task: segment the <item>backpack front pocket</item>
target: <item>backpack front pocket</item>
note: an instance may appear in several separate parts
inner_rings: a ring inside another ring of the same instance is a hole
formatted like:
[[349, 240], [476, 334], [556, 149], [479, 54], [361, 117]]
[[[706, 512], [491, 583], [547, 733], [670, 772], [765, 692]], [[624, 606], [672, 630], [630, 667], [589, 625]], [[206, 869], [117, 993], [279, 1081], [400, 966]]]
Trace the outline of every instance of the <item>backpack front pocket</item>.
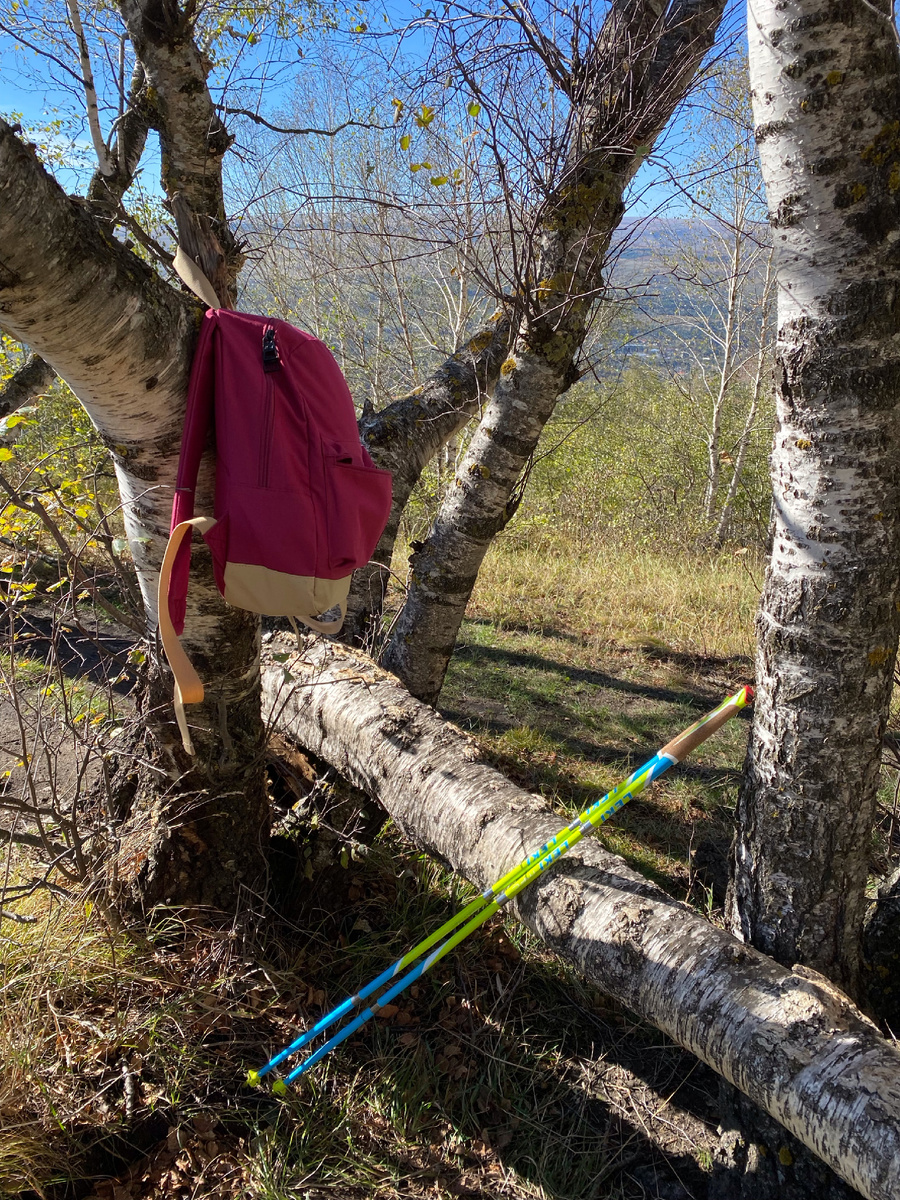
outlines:
[[391, 509], [391, 473], [368, 465], [357, 465], [349, 458], [326, 456], [325, 463], [327, 544], [324, 557], [330, 570], [348, 573], [368, 562], [386, 524]]

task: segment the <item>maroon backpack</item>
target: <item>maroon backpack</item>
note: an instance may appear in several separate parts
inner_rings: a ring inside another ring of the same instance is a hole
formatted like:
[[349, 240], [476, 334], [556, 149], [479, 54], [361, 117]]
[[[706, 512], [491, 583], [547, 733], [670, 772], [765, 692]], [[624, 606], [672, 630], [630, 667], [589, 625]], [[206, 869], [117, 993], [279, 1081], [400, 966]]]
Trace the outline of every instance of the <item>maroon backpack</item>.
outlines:
[[[279, 320], [220, 309], [206, 311], [192, 368], [169, 540], [162, 565], [159, 589], [159, 623], [161, 639], [175, 678], [176, 713], [186, 748], [191, 747], [182, 705], [203, 700], [203, 687], [178, 640], [184, 628], [190, 559], [190, 532], [196, 526], [211, 550], [216, 584], [227, 602], [250, 611], [295, 619], [322, 633], [337, 633], [343, 622], [352, 571], [368, 562], [387, 521], [391, 505], [391, 473], [375, 468], [359, 437], [354, 406], [346, 382], [330, 351], [320, 340]], [[194, 496], [200, 461], [212, 425], [215, 431], [216, 471], [214, 517], [194, 517]], [[331, 609], [340, 614], [327, 621], [317, 619]]]

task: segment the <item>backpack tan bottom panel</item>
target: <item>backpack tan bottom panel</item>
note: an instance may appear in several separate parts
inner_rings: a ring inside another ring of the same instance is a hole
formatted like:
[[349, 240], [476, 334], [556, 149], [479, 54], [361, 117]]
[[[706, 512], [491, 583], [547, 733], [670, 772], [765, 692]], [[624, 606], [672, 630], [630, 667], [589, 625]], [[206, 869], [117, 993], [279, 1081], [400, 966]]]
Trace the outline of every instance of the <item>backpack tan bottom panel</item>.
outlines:
[[344, 610], [349, 590], [351, 575], [335, 580], [288, 574], [260, 566], [230, 562], [225, 565], [224, 579], [225, 585], [224, 598], [229, 604], [254, 612], [272, 616], [314, 617], [338, 605]]

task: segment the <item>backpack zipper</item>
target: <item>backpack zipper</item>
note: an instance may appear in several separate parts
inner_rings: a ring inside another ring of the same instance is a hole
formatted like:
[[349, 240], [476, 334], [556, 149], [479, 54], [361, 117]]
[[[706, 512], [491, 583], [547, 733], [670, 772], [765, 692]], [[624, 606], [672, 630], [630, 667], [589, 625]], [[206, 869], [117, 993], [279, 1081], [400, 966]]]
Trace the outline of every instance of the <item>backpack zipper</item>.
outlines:
[[268, 326], [264, 329], [262, 344], [262, 357], [264, 372], [269, 373], [282, 369], [276, 341], [276, 332], [274, 326]]
[[263, 487], [268, 485], [271, 446], [274, 418], [274, 384], [272, 373], [282, 370], [276, 340], [276, 332], [274, 326], [268, 326], [264, 330], [262, 344], [262, 362], [265, 375], [265, 385], [263, 424], [260, 453], [258, 477], [258, 486]]

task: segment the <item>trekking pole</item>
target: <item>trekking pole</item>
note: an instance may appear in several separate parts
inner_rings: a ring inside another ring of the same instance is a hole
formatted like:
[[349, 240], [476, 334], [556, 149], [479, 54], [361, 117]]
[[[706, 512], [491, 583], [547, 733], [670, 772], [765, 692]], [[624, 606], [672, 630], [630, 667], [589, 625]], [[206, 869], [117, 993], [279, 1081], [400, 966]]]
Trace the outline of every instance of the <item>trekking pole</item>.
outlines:
[[254, 1085], [276, 1066], [305, 1047], [328, 1028], [436, 946], [435, 950], [391, 987], [380, 998], [351, 1021], [290, 1073], [283, 1081], [276, 1082], [273, 1090], [280, 1092], [356, 1031], [382, 1007], [389, 1003], [526, 887], [594, 828], [603, 822], [672, 766], [677, 764], [752, 700], [753, 689], [745, 686], [671, 741], [624, 781], [588, 808], [538, 850], [529, 856], [354, 995], [350, 996], [257, 1071], [249, 1071], [248, 1081]]

